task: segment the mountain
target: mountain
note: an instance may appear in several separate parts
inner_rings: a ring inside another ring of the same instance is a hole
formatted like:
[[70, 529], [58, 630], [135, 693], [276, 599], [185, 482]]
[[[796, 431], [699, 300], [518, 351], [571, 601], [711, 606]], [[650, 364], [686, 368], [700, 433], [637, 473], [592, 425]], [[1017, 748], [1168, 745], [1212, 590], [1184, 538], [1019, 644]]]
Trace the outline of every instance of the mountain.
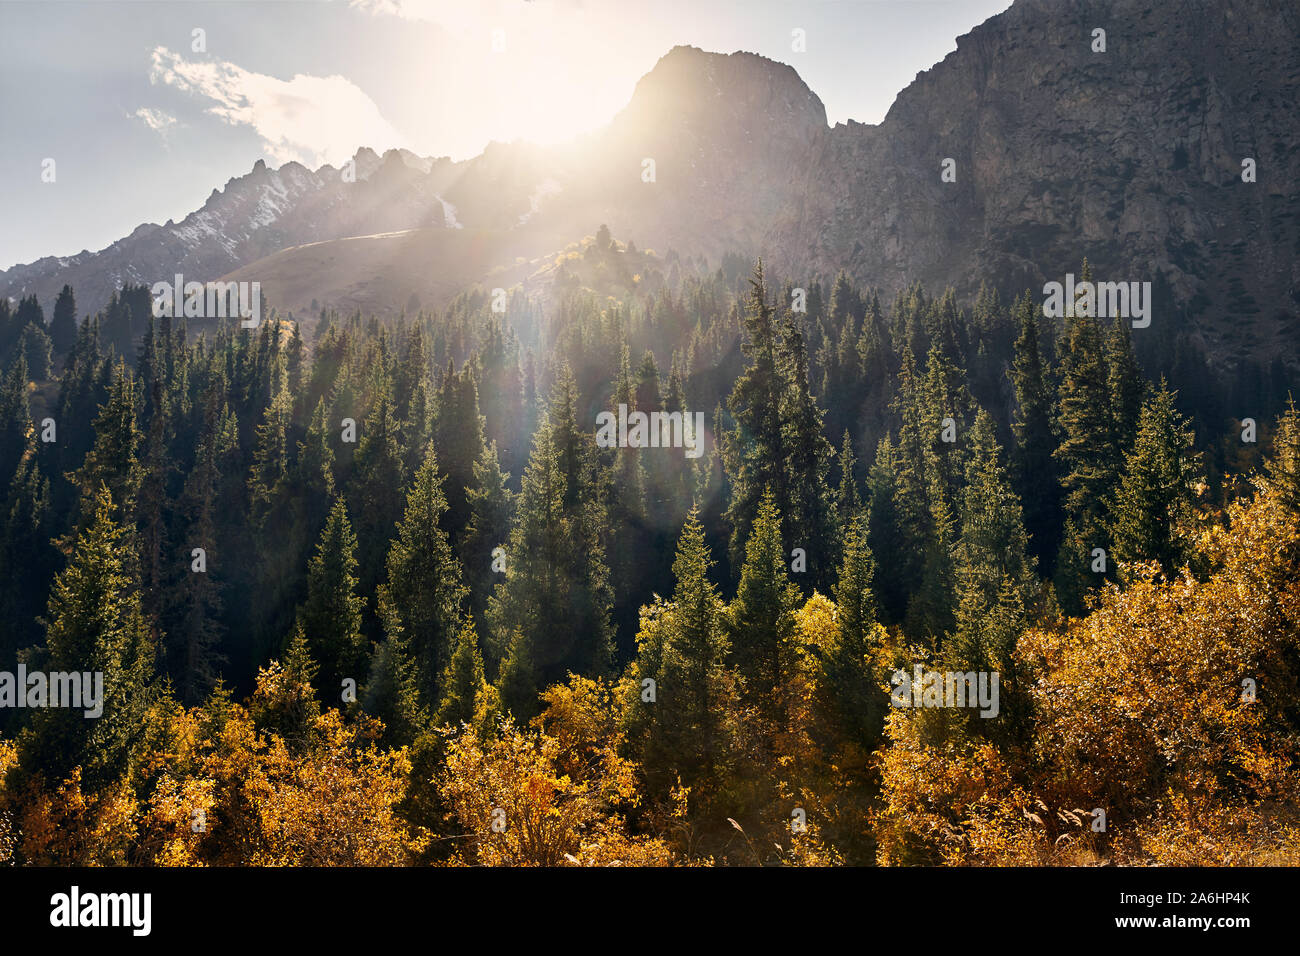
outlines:
[[341, 172], [327, 165], [313, 172], [295, 161], [271, 170], [260, 159], [246, 176], [231, 179], [223, 189], [214, 189], [204, 206], [178, 223], [140, 225], [128, 236], [95, 253], [87, 251], [68, 257], [48, 257], [0, 272], [0, 293], [14, 297], [34, 293], [44, 302], [51, 301], [65, 282], [73, 285], [82, 308], [100, 309], [113, 291], [128, 282], [152, 284], [178, 272], [190, 279], [207, 281], [291, 245], [350, 235], [445, 224], [444, 209], [436, 190], [452, 166], [449, 160], [431, 161], [395, 149], [381, 157], [364, 148], [355, 155], [356, 182], [346, 183]]
[[[494, 143], [468, 162], [359, 151], [354, 184], [329, 165], [313, 172], [295, 163], [270, 171], [260, 163], [179, 224], [146, 225], [99, 253], [46, 260], [0, 272], [0, 295], [34, 292], [48, 303], [64, 282], [73, 284], [83, 308], [101, 303], [122, 281], [154, 282], [180, 271], [188, 278], [262, 278], [268, 302], [300, 310], [310, 301], [359, 308], [399, 309], [413, 294], [430, 306], [475, 283], [521, 281], [552, 253], [603, 224], [641, 246], [715, 258], [728, 251], [765, 257], [784, 275], [830, 275], [840, 269], [891, 294], [918, 280], [934, 291], [950, 285], [967, 298], [986, 280], [1011, 295], [1074, 271], [1086, 255], [1098, 280], [1167, 282], [1174, 305], [1152, 319], [1164, 329], [1188, 332], [1219, 363], [1249, 356], [1300, 358], [1300, 190], [1300, 136], [1291, 117], [1300, 93], [1300, 11], [1288, 0], [1157, 1], [1151, 0], [1020, 0], [957, 40], [957, 49], [902, 91], [881, 124], [828, 124], [823, 104], [791, 67], [750, 53], [718, 54], [677, 46], [639, 82], [628, 105], [605, 128], [560, 147]], [[1244, 158], [1255, 160], [1258, 182], [1242, 182]], [[941, 181], [943, 160], [955, 160], [956, 182]], [[1105, 29], [1106, 52], [1094, 52], [1093, 30]]]
[[[810, 149], [798, 218], [769, 237], [770, 246], [798, 267], [837, 267], [893, 290], [906, 277], [971, 295], [985, 276], [1007, 289], [1040, 292], [1043, 282], [1075, 272], [1085, 254], [1101, 280], [1154, 280], [1157, 271], [1167, 279], [1183, 313], [1154, 320], [1187, 322], [1218, 360], [1249, 354], [1298, 356], [1300, 289], [1300, 132], [1293, 118], [1300, 85], [1300, 7], [1284, 0], [1160, 3], [1149, 0], [1022, 0], [957, 40], [957, 49], [901, 92], [880, 126], [839, 125]], [[940, 182], [940, 164], [945, 157], [956, 159], [956, 183]], [[1258, 182], [1242, 182], [1242, 160], [1255, 159]], [[1092, 30], [1105, 29], [1106, 53], [1092, 52]]]

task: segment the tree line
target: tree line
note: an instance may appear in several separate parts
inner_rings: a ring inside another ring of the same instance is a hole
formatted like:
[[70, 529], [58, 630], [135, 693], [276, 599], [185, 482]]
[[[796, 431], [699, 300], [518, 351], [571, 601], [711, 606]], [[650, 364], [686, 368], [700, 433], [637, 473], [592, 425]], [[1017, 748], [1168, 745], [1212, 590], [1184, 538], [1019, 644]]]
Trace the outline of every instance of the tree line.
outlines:
[[[0, 401], [5, 659], [33, 670], [104, 672], [104, 716], [50, 709], [2, 711], [0, 855], [19, 862], [310, 863], [1025, 862], [1196, 857], [1184, 838], [1189, 814], [1213, 815], [1218, 849], [1259, 840], [1286, 859], [1290, 807], [1294, 745], [1300, 425], [1274, 392], [1254, 396], [1260, 441], [1242, 441], [1243, 424], [1213, 420], [1236, 386], [1214, 386], [1189, 405], [1163, 373], [1153, 381], [1125, 321], [1083, 316], [1052, 324], [1028, 292], [1007, 305], [984, 289], [969, 309], [913, 286], [883, 311], [878, 294], [841, 276], [804, 285], [675, 259], [639, 297], [571, 287], [549, 304], [514, 292], [502, 314], [482, 290], [460, 296], [445, 310], [389, 319], [322, 312], [311, 327], [274, 314], [255, 331], [154, 317], [141, 287], [124, 289], [104, 311], [77, 324], [72, 290], [64, 287], [48, 331], [34, 299], [0, 311], [6, 371]], [[1001, 675], [1000, 715], [890, 707], [890, 675], [918, 664]], [[706, 412], [708, 452], [595, 445], [595, 414], [621, 405], [647, 412]], [[587, 254], [616, 266], [629, 247], [605, 236]], [[1115, 830], [1087, 825], [1103, 807]], [[1263, 689], [1243, 705], [1243, 679]]]

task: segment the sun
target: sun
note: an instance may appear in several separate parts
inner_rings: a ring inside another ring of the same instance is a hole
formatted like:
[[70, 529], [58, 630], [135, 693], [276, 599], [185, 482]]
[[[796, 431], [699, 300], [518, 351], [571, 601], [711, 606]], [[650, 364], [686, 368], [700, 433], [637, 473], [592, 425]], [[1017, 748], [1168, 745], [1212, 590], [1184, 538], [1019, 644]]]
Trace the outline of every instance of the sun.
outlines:
[[[438, 97], [440, 119], [455, 116], [486, 132], [488, 139], [505, 142], [524, 140], [544, 145], [558, 144], [605, 125], [628, 102], [637, 81], [662, 53], [658, 40], [626, 33], [611, 42], [611, 11], [603, 8], [553, 3], [489, 3], [456, 7], [454, 16], [447, 7], [405, 7], [406, 14], [427, 15], [436, 32], [432, 78], [437, 83], [414, 94], [424, 99]], [[429, 138], [446, 140], [447, 129], [426, 129]]]
[[562, 44], [530, 46], [518, 52], [505, 54], [490, 68], [488, 119], [494, 138], [507, 140], [522, 139], [541, 144], [560, 143], [606, 124], [628, 99], [634, 83], [628, 79], [606, 72], [605, 56], [593, 54], [592, 45], [570, 34]]
[[487, 124], [494, 139], [507, 140], [522, 139], [541, 144], [560, 143], [606, 123], [617, 108], [616, 104], [602, 103], [598, 88], [591, 83], [582, 65], [528, 57], [503, 61], [499, 70], [494, 70], [485, 104]]

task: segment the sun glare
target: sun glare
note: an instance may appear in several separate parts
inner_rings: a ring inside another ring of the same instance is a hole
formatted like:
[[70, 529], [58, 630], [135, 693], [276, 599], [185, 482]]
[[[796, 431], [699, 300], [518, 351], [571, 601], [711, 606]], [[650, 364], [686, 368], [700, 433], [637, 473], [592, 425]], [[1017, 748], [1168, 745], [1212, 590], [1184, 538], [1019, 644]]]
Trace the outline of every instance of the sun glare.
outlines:
[[[453, 112], [463, 115], [475, 112], [476, 126], [487, 129], [490, 139], [504, 142], [524, 140], [544, 145], [562, 143], [607, 124], [627, 102], [637, 81], [664, 51], [648, 40], [643, 51], [635, 39], [611, 45], [604, 12], [544, 3], [528, 4], [487, 4], [478, 9], [459, 8], [454, 17], [431, 7], [408, 8], [428, 17], [438, 29], [439, 55], [454, 62], [454, 87], [448, 90], [448, 70], [435, 69], [437, 88], [422, 90], [422, 97], [461, 97]], [[446, 141], [446, 129], [428, 128], [425, 133], [432, 144]]]

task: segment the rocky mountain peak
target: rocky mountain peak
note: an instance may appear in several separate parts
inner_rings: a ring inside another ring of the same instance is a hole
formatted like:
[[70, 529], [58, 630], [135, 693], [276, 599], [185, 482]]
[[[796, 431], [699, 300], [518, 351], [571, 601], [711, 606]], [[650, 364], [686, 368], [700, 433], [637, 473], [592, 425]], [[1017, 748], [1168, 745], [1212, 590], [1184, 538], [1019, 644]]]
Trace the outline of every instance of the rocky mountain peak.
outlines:
[[796, 130], [827, 128], [825, 106], [791, 66], [751, 53], [740, 51], [729, 54], [709, 52], [690, 46], [675, 46], [637, 84], [629, 104], [615, 122], [663, 123], [668, 120], [695, 124], [713, 122], [725, 127], [761, 118], [792, 123]]

